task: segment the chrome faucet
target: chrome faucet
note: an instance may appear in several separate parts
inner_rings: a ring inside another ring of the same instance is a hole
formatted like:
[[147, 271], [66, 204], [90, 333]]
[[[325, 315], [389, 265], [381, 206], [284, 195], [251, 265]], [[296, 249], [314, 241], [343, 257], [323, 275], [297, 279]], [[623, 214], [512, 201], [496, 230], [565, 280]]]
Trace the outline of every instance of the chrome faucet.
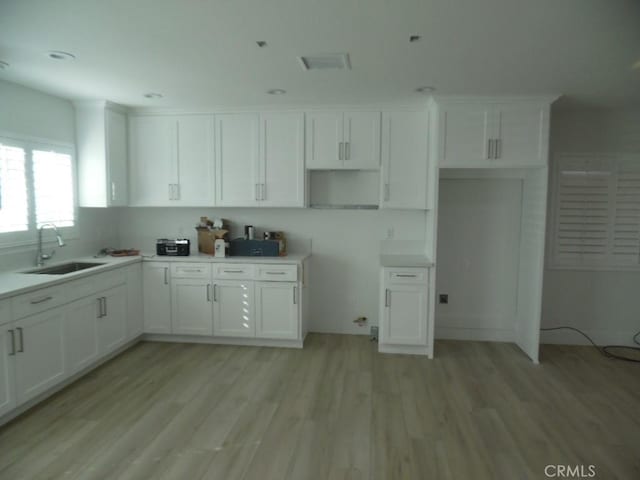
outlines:
[[50, 222], [39, 227], [38, 232], [38, 248], [36, 260], [36, 264], [39, 268], [44, 265], [44, 261], [52, 258], [55, 253], [54, 249], [51, 254], [47, 254], [43, 253], [42, 248], [42, 233], [45, 228], [50, 228], [54, 230], [57, 240], [59, 248], [65, 246], [65, 243], [60, 234], [56, 226]]

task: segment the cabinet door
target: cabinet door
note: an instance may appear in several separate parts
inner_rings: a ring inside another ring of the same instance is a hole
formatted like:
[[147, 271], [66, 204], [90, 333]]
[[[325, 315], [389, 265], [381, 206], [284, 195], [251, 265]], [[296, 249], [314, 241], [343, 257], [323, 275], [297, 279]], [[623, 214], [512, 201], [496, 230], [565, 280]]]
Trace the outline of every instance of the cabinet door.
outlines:
[[343, 119], [344, 117], [342, 112], [318, 112], [316, 113], [308, 113], [306, 117], [306, 166], [310, 169], [334, 169], [343, 167], [343, 162], [342, 157], [344, 153], [342, 144], [343, 140]]
[[547, 106], [521, 104], [513, 105], [497, 105], [495, 110], [497, 129], [496, 138], [498, 142], [495, 158], [491, 163], [497, 163], [516, 166], [545, 165], [547, 157], [546, 147], [548, 143], [547, 138], [548, 133], [545, 127], [547, 123]]
[[126, 206], [128, 202], [127, 159], [127, 128], [126, 115], [106, 108], [105, 113], [106, 155], [108, 166], [108, 173], [107, 196], [109, 200], [108, 206]]
[[175, 117], [157, 116], [142, 116], [140, 117], [130, 117], [129, 124], [130, 195], [130, 205], [135, 206], [170, 206], [174, 201], [170, 200], [173, 196], [174, 185], [178, 184], [176, 141], [177, 143], [177, 124]]
[[284, 339], [297, 339], [299, 335], [299, 309], [298, 284], [291, 282], [256, 282], [255, 288], [256, 336], [261, 338]]
[[427, 287], [423, 285], [387, 285], [385, 303], [384, 316], [381, 343], [404, 345], [426, 345], [427, 337]]
[[344, 163], [343, 168], [350, 169], [370, 169], [375, 170], [380, 168], [380, 112], [348, 112], [344, 114], [344, 154], [343, 152]]
[[127, 339], [132, 339], [142, 334], [144, 330], [143, 300], [142, 265], [138, 263], [127, 267], [126, 277], [127, 287]]
[[17, 344], [16, 333], [15, 329], [13, 325], [5, 325], [0, 328], [0, 417], [14, 408], [16, 403], [14, 385], [14, 360], [16, 353]]
[[214, 336], [220, 336], [243, 337], [255, 337], [254, 303], [254, 283], [251, 281], [227, 281], [215, 280], [213, 287], [214, 315]]
[[211, 284], [206, 280], [198, 279], [181, 278], [172, 280], [171, 285], [172, 331], [175, 334], [202, 335], [211, 335], [213, 331], [212, 308], [212, 291]]
[[178, 116], [178, 186], [174, 196], [175, 200], [172, 204], [183, 206], [213, 206], [215, 201], [214, 188], [214, 151], [213, 139], [214, 133], [213, 116], [204, 115]]
[[103, 303], [103, 310], [101, 318], [98, 319], [98, 346], [100, 356], [105, 355], [111, 352], [125, 343], [126, 339], [127, 324], [126, 319], [127, 308], [126, 301], [126, 286], [122, 285], [108, 290], [102, 293]]
[[428, 116], [426, 112], [384, 112], [383, 117], [382, 158], [382, 208], [427, 209], [428, 141]]
[[276, 207], [304, 207], [304, 116], [300, 113], [271, 113], [261, 115], [261, 126], [260, 139], [261, 151], [260, 174], [260, 205]]
[[65, 311], [63, 306], [37, 314], [20, 320], [14, 323], [16, 334], [15, 379], [17, 404], [22, 404], [60, 382], [65, 377], [64, 344], [64, 323]]
[[170, 283], [170, 269], [168, 263], [150, 262], [145, 262], [143, 265], [143, 289], [144, 311], [144, 333], [171, 333], [171, 306]]
[[81, 370], [94, 362], [98, 357], [98, 339], [97, 322], [100, 315], [100, 299], [92, 296], [74, 302], [68, 305], [64, 321], [65, 360], [68, 374], [72, 374]]
[[258, 114], [226, 114], [216, 116], [216, 202], [217, 206], [255, 206], [258, 202], [259, 194], [258, 155], [259, 141]]
[[440, 118], [441, 133], [440, 152], [440, 165], [444, 167], [451, 166], [474, 166], [489, 159], [489, 139], [493, 137], [494, 128], [491, 109], [487, 105], [481, 104], [473, 105], [452, 105], [442, 107]]

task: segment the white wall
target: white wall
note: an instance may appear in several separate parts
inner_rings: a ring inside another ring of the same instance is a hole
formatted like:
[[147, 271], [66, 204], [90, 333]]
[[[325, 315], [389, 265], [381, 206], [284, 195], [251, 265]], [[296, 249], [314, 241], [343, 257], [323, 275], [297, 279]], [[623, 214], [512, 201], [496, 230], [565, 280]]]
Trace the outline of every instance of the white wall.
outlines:
[[353, 320], [361, 315], [369, 318], [369, 325], [378, 325], [378, 294], [380, 241], [386, 238], [388, 227], [394, 229], [396, 239], [424, 240], [425, 230], [425, 213], [418, 211], [367, 211], [349, 210], [218, 208], [128, 208], [121, 211], [119, 228], [121, 239], [120, 246], [154, 252], [156, 238], [186, 237], [192, 240], [192, 251], [196, 251], [197, 247], [194, 227], [202, 215], [229, 219], [234, 227], [232, 237], [241, 236], [243, 224], [253, 224], [259, 233], [264, 230], [285, 230], [294, 250], [296, 245], [305, 245], [312, 239], [312, 255], [310, 264], [311, 330], [317, 332], [368, 334], [370, 328], [354, 326]]
[[[569, 325], [585, 331], [599, 344], [615, 343], [632, 345], [632, 335], [640, 330], [640, 272], [592, 271], [559, 270], [546, 268], [545, 273], [543, 299], [543, 327]], [[551, 162], [554, 152], [611, 152], [640, 153], [640, 111], [585, 110], [553, 111], [551, 118]], [[587, 343], [582, 337], [573, 332], [542, 332], [542, 342]]]
[[[74, 109], [69, 101], [11, 83], [0, 81], [0, 133], [17, 135], [73, 144], [75, 143], [75, 130]], [[67, 247], [57, 248], [56, 259], [59, 260], [94, 253], [101, 247], [117, 244], [117, 210], [79, 209], [77, 238], [67, 240]], [[35, 261], [36, 249], [35, 244], [16, 248], [0, 248], [0, 270], [19, 268], [32, 265]], [[53, 249], [55, 242], [47, 242], [46, 249]], [[47, 238], [52, 239], [53, 235], [47, 234]]]
[[440, 293], [449, 295], [449, 304], [436, 304], [435, 320], [436, 338], [466, 338], [514, 341], [521, 215], [522, 179], [441, 179], [439, 190], [438, 237], [436, 302]]

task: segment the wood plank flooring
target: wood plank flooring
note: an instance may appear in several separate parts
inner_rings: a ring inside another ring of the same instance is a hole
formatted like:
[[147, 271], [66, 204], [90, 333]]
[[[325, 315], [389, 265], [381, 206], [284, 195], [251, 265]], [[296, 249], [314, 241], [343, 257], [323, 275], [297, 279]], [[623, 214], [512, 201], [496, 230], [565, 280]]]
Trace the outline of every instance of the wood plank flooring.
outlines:
[[366, 337], [310, 334], [303, 350], [187, 344], [140, 343], [4, 427], [0, 427], [0, 479], [227, 479], [436, 479], [543, 479], [545, 465], [595, 465], [597, 479], [640, 479], [640, 365], [605, 359], [590, 347], [542, 346], [542, 365], [534, 366], [512, 344], [445, 341], [436, 342], [437, 359], [379, 354]]

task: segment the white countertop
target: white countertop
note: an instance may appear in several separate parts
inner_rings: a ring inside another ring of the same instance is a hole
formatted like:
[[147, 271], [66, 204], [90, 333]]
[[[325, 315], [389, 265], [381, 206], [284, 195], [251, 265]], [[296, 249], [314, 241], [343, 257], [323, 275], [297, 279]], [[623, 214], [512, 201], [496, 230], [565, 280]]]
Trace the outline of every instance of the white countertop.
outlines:
[[215, 257], [211, 255], [197, 253], [187, 256], [161, 256], [143, 253], [143, 261], [172, 262], [200, 262], [223, 263], [240, 263], [263, 264], [300, 264], [311, 254], [289, 254], [286, 256], [277, 257], [257, 256], [243, 256], [221, 257]]
[[427, 256], [416, 254], [385, 254], [380, 256], [380, 263], [382, 267], [431, 267], [435, 265]]
[[70, 260], [48, 264], [43, 268], [46, 268], [71, 262], [103, 263], [104, 265], [62, 275], [38, 274], [28, 274], [23, 272], [36, 269], [36, 267], [27, 267], [18, 271], [0, 272], [0, 299], [24, 293], [48, 286], [67, 282], [98, 273], [141, 261], [141, 256], [121, 257], [97, 257], [89, 256], [87, 257], [81, 257]]
[[210, 255], [198, 254], [187, 256], [165, 256], [149, 255], [125, 257], [95, 257], [91, 256], [75, 258], [70, 260], [48, 264], [43, 268], [74, 262], [103, 263], [104, 265], [62, 275], [38, 274], [29, 274], [23, 272], [37, 269], [33, 267], [26, 267], [17, 271], [0, 272], [0, 299], [17, 295], [45, 287], [67, 282], [126, 265], [142, 261], [173, 262], [196, 262], [229, 263], [278, 264], [300, 264], [311, 254], [292, 254], [282, 257], [233, 257], [217, 258]]

